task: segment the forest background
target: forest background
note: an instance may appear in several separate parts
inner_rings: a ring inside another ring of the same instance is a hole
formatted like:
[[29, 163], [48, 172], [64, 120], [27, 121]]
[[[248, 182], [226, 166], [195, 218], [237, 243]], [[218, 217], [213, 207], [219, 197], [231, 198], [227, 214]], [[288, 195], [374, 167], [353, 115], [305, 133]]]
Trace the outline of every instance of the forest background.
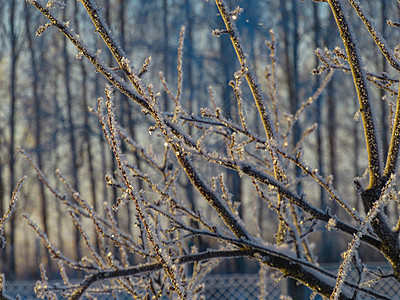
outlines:
[[[106, 82], [70, 43], [52, 27], [41, 36], [34, 35], [45, 20], [37, 10], [26, 2], [14, 0], [1, 0], [0, 13], [0, 89], [1, 97], [0, 120], [0, 216], [4, 215], [17, 182], [24, 176], [29, 176], [20, 189], [16, 210], [5, 227], [6, 246], [0, 253], [0, 273], [5, 273], [8, 280], [38, 278], [39, 263], [46, 265], [51, 274], [57, 270], [57, 265], [51, 261], [46, 249], [21, 215], [28, 212], [30, 216], [64, 254], [76, 258], [84, 254], [83, 241], [68, 214], [40, 180], [28, 160], [16, 149], [19, 145], [46, 175], [49, 183], [62, 191], [62, 185], [55, 172], [59, 169], [65, 178], [100, 215], [107, 215], [102, 203], [115, 204], [122, 194], [109, 178], [119, 168], [106, 141], [96, 113], [98, 97], [103, 97]], [[213, 36], [212, 30], [225, 26], [213, 1], [167, 0], [103, 0], [98, 2], [114, 35], [129, 57], [134, 56], [139, 65], [151, 56], [150, 68], [143, 78], [159, 78], [159, 70], [168, 86], [177, 86], [179, 76], [177, 68], [181, 25], [186, 27], [183, 49], [182, 105], [190, 113], [199, 114], [202, 108], [211, 106], [209, 86], [225, 118], [240, 122], [234, 92], [229, 83], [240, 68], [228, 35]], [[248, 54], [248, 58], [264, 92], [268, 91], [266, 66], [270, 64], [270, 48], [266, 42], [272, 39], [270, 29], [274, 31], [277, 84], [280, 96], [279, 109], [294, 115], [326, 79], [325, 74], [315, 74], [321, 63], [314, 51], [319, 48], [320, 57], [330, 55], [324, 49], [332, 50], [337, 46], [342, 47], [339, 34], [328, 5], [309, 1], [284, 0], [274, 1], [226, 1], [232, 9], [239, 5], [244, 11], [235, 20]], [[293, 136], [288, 142], [295, 146], [302, 139], [303, 159], [330, 179], [332, 184], [351, 206], [363, 210], [352, 178], [363, 176], [367, 167], [367, 156], [354, 86], [351, 76], [337, 69], [325, 89], [299, 118], [293, 128]], [[254, 218], [259, 221], [261, 237], [272, 242], [278, 229], [275, 212], [268, 209], [249, 183], [234, 172], [224, 171], [232, 202], [240, 203], [239, 213], [245, 222]], [[151, 146], [149, 140], [153, 125], [152, 121], [135, 108], [126, 96], [116, 93], [116, 111], [120, 123], [142, 148], [155, 153], [165, 146], [162, 141]], [[62, 11], [63, 18], [85, 38], [85, 42], [97, 49], [103, 49], [103, 59], [113, 66], [112, 56], [98, 41], [79, 1], [67, 1], [68, 5]], [[327, 232], [325, 226], [316, 226], [315, 231], [320, 232], [312, 240], [320, 262], [339, 262], [341, 252], [347, 249], [348, 237], [338, 232]], [[388, 153], [390, 117], [393, 112], [396, 90], [372, 89], [382, 153]], [[386, 20], [399, 18], [400, 13], [397, 1], [363, 1], [364, 7], [374, 19], [377, 27], [388, 41], [398, 41], [399, 29], [387, 25]], [[366, 68], [376, 73], [387, 72], [387, 62], [374, 48], [372, 40], [365, 38], [365, 28], [354, 12], [349, 9], [349, 16], [360, 47]], [[326, 191], [310, 183], [304, 182], [296, 186], [299, 194], [305, 190], [309, 201], [324, 210], [330, 200]], [[129, 204], [114, 214], [121, 229], [134, 235], [135, 211]], [[202, 204], [199, 196], [184, 177], [177, 179], [194, 209], [203, 209], [205, 214], [212, 215], [211, 208]], [[251, 262], [244, 264], [238, 259], [221, 262], [217, 269], [221, 272], [255, 272], [259, 266]], [[248, 90], [244, 89], [244, 106], [255, 130], [263, 131]], [[153, 81], [155, 90], [160, 91], [160, 104], [165, 111], [173, 111], [173, 104], [160, 79]], [[383, 261], [383, 256], [361, 245], [360, 255], [367, 261]], [[386, 209], [389, 218], [395, 220], [399, 215], [399, 208], [394, 204]], [[213, 246], [205, 238], [194, 241], [201, 250]], [[131, 157], [138, 166], [146, 163], [138, 154]], [[341, 211], [335, 204], [329, 203], [331, 213], [341, 215]], [[301, 170], [292, 167], [290, 172], [299, 179], [302, 175]], [[226, 147], [217, 143], [213, 147]], [[99, 243], [93, 230], [93, 238]]]

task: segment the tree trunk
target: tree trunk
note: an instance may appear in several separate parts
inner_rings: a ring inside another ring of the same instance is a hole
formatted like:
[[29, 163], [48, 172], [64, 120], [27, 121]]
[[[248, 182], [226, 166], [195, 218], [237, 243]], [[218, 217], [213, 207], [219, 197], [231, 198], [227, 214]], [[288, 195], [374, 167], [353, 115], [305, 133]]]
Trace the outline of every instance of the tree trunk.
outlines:
[[[32, 82], [32, 89], [35, 112], [34, 111], [35, 117], [34, 146], [36, 154], [37, 162], [38, 167], [42, 170], [44, 170], [42, 155], [41, 139], [42, 125], [41, 119], [42, 115], [41, 110], [41, 104], [40, 97], [38, 92], [39, 86], [39, 72], [35, 55], [36, 50], [32, 41], [32, 37], [33, 35], [30, 30], [30, 13], [28, 9], [28, 3], [25, 3], [25, 29], [27, 34], [27, 38], [30, 58], [30, 66], [31, 68], [33, 81]], [[47, 220], [48, 214], [47, 199], [45, 191], [45, 187], [42, 181], [39, 181], [40, 205], [40, 215], [44, 232], [48, 235], [50, 234]], [[47, 249], [43, 248], [42, 250], [46, 254], [42, 256], [45, 261], [41, 263], [43, 263], [48, 266], [50, 265], [50, 256]]]
[[[79, 63], [80, 67], [82, 82], [81, 80], [82, 88], [82, 110], [84, 114], [84, 121], [83, 140], [85, 143], [85, 148], [88, 167], [90, 188], [90, 193], [92, 200], [92, 204], [94, 211], [98, 211], [98, 204], [96, 192], [97, 188], [96, 178], [95, 174], [96, 174], [93, 161], [92, 147], [91, 136], [91, 130], [89, 120], [89, 112], [88, 108], [89, 106], [87, 98], [88, 92], [87, 74], [85, 65], [83, 60], [81, 59]], [[75, 10], [74, 14], [76, 27], [78, 32], [80, 27], [80, 22], [77, 16], [79, 12], [78, 6], [79, 2], [75, 2], [74, 10]], [[94, 237], [96, 249], [99, 250], [100, 248], [99, 241], [99, 237], [94, 227]]]
[[[186, 29], [186, 43], [185, 47], [187, 60], [186, 58], [184, 65], [186, 66], [186, 75], [183, 77], [187, 79], [186, 80], [188, 93], [188, 97], [185, 103], [183, 104], [187, 109], [190, 115], [193, 113], [193, 100], [194, 102], [193, 93], [194, 86], [193, 81], [193, 62], [194, 58], [193, 47], [193, 22], [192, 9], [191, 4], [189, 0], [185, 0], [185, 9], [187, 26]], [[186, 196], [191, 205], [192, 209], [196, 211], [196, 205], [194, 199], [195, 199], [193, 187], [188, 180], [185, 185], [185, 190]], [[189, 126], [188, 132], [190, 136], [192, 133], [192, 128], [193, 127]], [[192, 222], [192, 225], [196, 226], [196, 222]]]
[[[319, 125], [316, 129], [317, 141], [316, 140], [317, 145], [318, 169], [320, 174], [323, 175], [324, 173], [323, 159], [322, 123], [321, 117], [322, 113], [322, 95], [316, 99], [315, 108], [316, 123]], [[314, 35], [314, 48], [317, 49], [320, 45], [320, 32], [319, 11], [319, 7], [318, 3], [313, 3]], [[320, 185], [320, 205], [321, 209], [325, 209], [326, 207], [325, 193], [325, 189]], [[314, 78], [315, 78], [314, 86], [313, 91], [317, 90], [320, 84], [320, 78], [317, 74]], [[315, 54], [315, 68], [318, 68], [320, 62], [318, 57]]]
[[[224, 34], [219, 37], [219, 49], [220, 59], [222, 63], [222, 96], [223, 102], [222, 111], [227, 119], [235, 120], [236, 112], [237, 112], [236, 105], [235, 96], [232, 89], [229, 85], [229, 81], [234, 80], [234, 73], [239, 70], [236, 60], [236, 56], [234, 50], [231, 45], [230, 37], [226, 34]], [[242, 182], [240, 177], [236, 171], [228, 169], [226, 172], [226, 180], [225, 182], [232, 196], [231, 201], [239, 204], [239, 216], [243, 217], [242, 188]], [[243, 266], [238, 259], [235, 264], [231, 264], [230, 267], [232, 272], [239, 272], [243, 271]], [[218, 14], [217, 18], [220, 29], [224, 27], [223, 21]]]
[[[17, 76], [16, 72], [18, 56], [17, 49], [17, 38], [15, 28], [15, 21], [16, 0], [10, 0], [10, 13], [9, 17], [10, 35], [9, 34], [10, 42], [10, 84], [9, 88], [10, 94], [10, 117], [9, 121], [10, 131], [9, 154], [9, 190], [11, 194], [15, 187], [15, 141], [16, 121], [15, 119], [17, 106], [16, 108], [17, 97], [16, 93], [17, 83]], [[9, 266], [8, 279], [15, 279], [16, 275], [16, 246], [15, 242], [16, 230], [16, 215], [15, 213], [10, 216], [9, 247]]]
[[[328, 150], [328, 172], [333, 178], [332, 186], [336, 187], [338, 183], [336, 153], [336, 133], [337, 129], [336, 118], [335, 88], [334, 76], [326, 88], [326, 99], [327, 103], [326, 107], [327, 117]], [[324, 238], [323, 252], [321, 257], [323, 262], [331, 262], [335, 261], [336, 251], [337, 247], [333, 243], [333, 239], [332, 234], [326, 234]], [[325, 38], [325, 43], [330, 50], [335, 46], [334, 40], [332, 37], [336, 29], [334, 18], [330, 16], [328, 28]], [[330, 207], [332, 213], [334, 214], [336, 210], [336, 202], [333, 201]]]
[[[64, 36], [63, 41], [63, 51], [64, 72], [65, 88], [67, 107], [67, 115], [69, 143], [70, 148], [71, 162], [71, 186], [77, 191], [79, 190], [78, 173], [77, 150], [76, 143], [75, 128], [73, 120], [73, 100], [71, 90], [71, 83], [70, 66], [67, 47], [68, 41]], [[80, 246], [81, 236], [79, 231], [77, 227], [74, 232], [75, 256], [78, 260], [82, 257], [81, 252], [81, 244]], [[66, 9], [64, 9], [64, 18], [66, 18]]]
[[[162, 3], [162, 14], [163, 36], [163, 61], [164, 77], [168, 84], [169, 74], [170, 69], [169, 71], [170, 66], [169, 61], [169, 40], [168, 19], [168, 0], [163, 0]], [[163, 103], [162, 108], [164, 111], [168, 111], [169, 107], [168, 102], [169, 104], [169, 98], [166, 92], [167, 91], [163, 91]]]
[[[296, 0], [290, 0], [290, 14], [293, 21], [292, 23], [288, 23], [289, 17], [288, 1], [284, 0], [281, 7], [282, 11], [282, 21], [285, 25], [284, 52], [286, 67], [287, 68], [286, 77], [289, 94], [290, 113], [294, 116], [299, 108], [299, 99], [298, 94], [299, 90], [298, 69], [298, 19], [297, 4]], [[289, 278], [288, 281], [288, 294], [294, 299], [300, 299], [304, 297], [305, 290], [303, 285], [297, 283], [295, 279]], [[301, 130], [299, 121], [293, 124], [292, 141], [291, 141], [294, 150], [301, 137]], [[302, 172], [299, 167], [295, 167], [295, 178], [298, 179], [302, 176]], [[296, 186], [297, 193], [301, 195], [301, 186], [300, 180]], [[296, 208], [292, 207], [292, 211], [291, 213], [296, 223]]]

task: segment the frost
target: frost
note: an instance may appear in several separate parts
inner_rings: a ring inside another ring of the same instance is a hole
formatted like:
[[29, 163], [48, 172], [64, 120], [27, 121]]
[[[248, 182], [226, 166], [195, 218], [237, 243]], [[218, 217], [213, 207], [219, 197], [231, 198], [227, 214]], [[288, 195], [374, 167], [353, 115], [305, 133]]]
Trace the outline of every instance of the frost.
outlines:
[[335, 230], [336, 224], [336, 219], [334, 218], [330, 218], [326, 226], [326, 227], [328, 230], [329, 231], [333, 230], [334, 228]]
[[80, 60], [80, 59], [84, 58], [82, 57], [84, 56], [82, 51], [79, 51], [76, 55], [76, 59]]
[[356, 113], [355, 113], [353, 118], [357, 123], [359, 121], [360, 117], [360, 109], [357, 109]]

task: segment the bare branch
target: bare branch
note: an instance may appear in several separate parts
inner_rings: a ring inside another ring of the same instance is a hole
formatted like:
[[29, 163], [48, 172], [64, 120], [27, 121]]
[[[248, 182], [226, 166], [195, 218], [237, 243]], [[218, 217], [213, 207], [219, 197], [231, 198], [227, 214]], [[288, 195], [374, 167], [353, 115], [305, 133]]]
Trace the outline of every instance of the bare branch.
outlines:
[[359, 101], [360, 109], [364, 125], [364, 132], [366, 140], [367, 149], [369, 164], [369, 173], [370, 179], [369, 188], [375, 187], [380, 185], [381, 178], [380, 159], [374, 121], [370, 103], [370, 98], [365, 78], [365, 74], [362, 68], [357, 48], [355, 44], [345, 16], [338, 0], [327, 0], [331, 8], [340, 32], [346, 51]]

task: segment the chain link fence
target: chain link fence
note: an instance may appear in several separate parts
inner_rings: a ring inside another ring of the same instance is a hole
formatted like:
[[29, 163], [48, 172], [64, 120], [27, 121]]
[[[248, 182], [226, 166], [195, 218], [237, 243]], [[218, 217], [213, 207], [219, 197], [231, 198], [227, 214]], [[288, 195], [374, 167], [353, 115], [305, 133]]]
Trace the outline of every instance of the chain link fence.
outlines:
[[[218, 299], [225, 300], [232, 299], [234, 300], [259, 299], [260, 293], [260, 285], [259, 287], [260, 277], [258, 274], [219, 274], [215, 275], [209, 275], [204, 279], [205, 288], [203, 294], [206, 299]], [[35, 294], [33, 289], [36, 282], [32, 281], [22, 281], [14, 282], [6, 281], [6, 286], [5, 293], [9, 296], [14, 299], [19, 295], [20, 299], [38, 299]], [[276, 282], [268, 277], [265, 283], [265, 294], [268, 299], [279, 299], [279, 296], [285, 292], [285, 280], [278, 282]], [[119, 293], [114, 295], [113, 299], [123, 300], [127, 299], [131, 299], [131, 295], [124, 293]], [[95, 299], [109, 299], [109, 296], [99, 295]]]
[[[260, 278], [259, 274], [214, 274], [206, 277], [205, 282], [205, 289], [204, 293], [205, 299], [226, 300], [245, 300], [260, 299]], [[368, 268], [374, 273], [368, 273], [363, 281], [367, 283], [363, 287], [369, 289], [393, 299], [400, 299], [400, 284], [393, 278], [389, 277], [374, 281], [377, 275], [388, 274], [391, 268], [378, 266], [373, 266]], [[265, 279], [264, 286], [264, 299], [271, 300], [279, 299], [281, 295], [288, 295], [287, 279], [276, 280], [272, 278], [271, 274], [268, 274]], [[6, 294], [14, 298], [19, 295], [21, 299], [37, 299], [33, 290], [35, 282], [31, 281], [6, 282]], [[346, 280], [353, 283], [357, 283], [359, 276], [358, 272], [353, 269], [348, 274]], [[375, 299], [374, 297], [360, 293], [357, 298], [364, 300]], [[123, 300], [132, 298], [127, 294], [119, 294], [115, 299]], [[303, 299], [310, 299], [312, 292], [306, 288]], [[324, 268], [332, 272], [336, 272], [338, 266], [329, 266]], [[96, 299], [107, 299], [109, 298], [101, 296]], [[313, 299], [323, 299], [318, 296]], [[294, 300], [302, 300], [297, 298]]]

